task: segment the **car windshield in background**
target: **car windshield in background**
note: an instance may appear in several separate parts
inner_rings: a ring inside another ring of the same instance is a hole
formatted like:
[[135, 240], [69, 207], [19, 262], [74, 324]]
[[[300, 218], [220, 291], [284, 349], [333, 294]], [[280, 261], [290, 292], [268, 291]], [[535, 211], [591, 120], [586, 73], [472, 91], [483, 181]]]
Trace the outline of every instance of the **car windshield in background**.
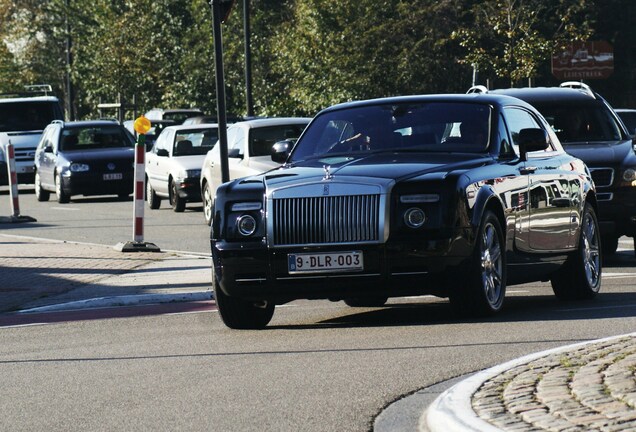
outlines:
[[41, 102], [6, 102], [0, 103], [0, 132], [36, 130], [42, 130], [55, 119], [61, 118], [56, 115], [55, 102]]
[[364, 106], [328, 111], [316, 117], [295, 147], [291, 156], [290, 162], [337, 153], [353, 154], [374, 151], [403, 151], [484, 153], [487, 149], [489, 142], [491, 107], [482, 104], [451, 102], [430, 102]]
[[251, 157], [264, 156], [270, 156], [272, 153], [272, 147], [277, 142], [286, 139], [295, 139], [299, 137], [305, 128], [306, 124], [288, 124], [290, 125], [285, 125], [262, 127], [251, 129], [249, 141], [249, 153]]
[[214, 145], [218, 139], [218, 130], [214, 128], [207, 130], [181, 130], [176, 135], [173, 155], [176, 156], [199, 155], [204, 155], [215, 146]]
[[560, 104], [551, 100], [549, 104], [534, 103], [535, 107], [541, 112], [553, 129], [562, 143], [582, 143], [604, 141], [617, 141], [623, 139], [620, 127], [616, 120], [600, 101], [594, 101], [594, 103], [583, 104], [579, 102], [575, 104], [564, 103]]
[[621, 110], [616, 112], [617, 113], [627, 128], [630, 134], [634, 134], [636, 130], [636, 110], [631, 110], [629, 111], [625, 110]]
[[72, 128], [66, 129], [62, 132], [62, 136], [60, 142], [60, 150], [66, 151], [79, 150], [89, 150], [106, 148], [127, 147], [134, 147], [134, 142], [131, 135], [127, 134], [122, 127], [112, 126], [114, 127], [100, 127]]

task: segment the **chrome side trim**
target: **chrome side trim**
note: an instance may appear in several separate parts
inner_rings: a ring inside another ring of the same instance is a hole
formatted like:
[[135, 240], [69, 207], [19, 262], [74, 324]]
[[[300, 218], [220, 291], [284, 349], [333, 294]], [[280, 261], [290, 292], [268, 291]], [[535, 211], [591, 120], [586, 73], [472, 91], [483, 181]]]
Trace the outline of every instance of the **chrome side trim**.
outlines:
[[613, 200], [613, 193], [609, 192], [607, 193], [597, 193], [597, 200], [600, 201], [609, 201]]
[[253, 278], [248, 279], [237, 279], [234, 281], [238, 283], [255, 282], [265, 282], [268, 280], [265, 278]]

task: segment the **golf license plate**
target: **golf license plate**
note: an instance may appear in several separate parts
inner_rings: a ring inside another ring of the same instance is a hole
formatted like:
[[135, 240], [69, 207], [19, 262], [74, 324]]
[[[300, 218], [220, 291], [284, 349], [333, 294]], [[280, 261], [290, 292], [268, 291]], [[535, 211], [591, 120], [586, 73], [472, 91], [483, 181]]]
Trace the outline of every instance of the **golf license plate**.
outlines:
[[122, 173], [105, 173], [107, 174], [103, 174], [103, 180], [121, 180], [123, 177]]
[[363, 270], [363, 255], [362, 251], [349, 251], [345, 252], [288, 254], [288, 271], [290, 274], [305, 273], [320, 273], [350, 271], [359, 271]]

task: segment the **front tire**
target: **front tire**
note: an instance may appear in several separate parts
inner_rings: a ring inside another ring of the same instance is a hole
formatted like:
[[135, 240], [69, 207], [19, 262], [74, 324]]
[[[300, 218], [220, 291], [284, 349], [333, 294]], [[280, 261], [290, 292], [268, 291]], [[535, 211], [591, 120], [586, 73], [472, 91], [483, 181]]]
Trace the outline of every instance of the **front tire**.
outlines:
[[40, 175], [38, 171], [36, 171], [35, 176], [35, 193], [37, 201], [42, 202], [49, 201], [50, 197], [50, 192], [43, 189], [41, 183], [41, 179]]
[[228, 296], [222, 291], [214, 275], [214, 294], [216, 303], [221, 317], [225, 325], [232, 329], [261, 329], [265, 328], [273, 316], [275, 307], [274, 303], [268, 301], [258, 302], [252, 302], [241, 299]]
[[615, 254], [618, 248], [619, 238], [615, 235], [610, 235], [601, 237], [601, 244], [603, 255], [606, 256]]
[[149, 208], [154, 210], [159, 209], [161, 202], [161, 198], [157, 196], [157, 195], [154, 189], [151, 185], [147, 178], [146, 179], [146, 198]]
[[55, 176], [55, 187], [57, 199], [58, 203], [64, 204], [65, 203], [69, 203], [70, 201], [70, 195], [64, 191], [62, 178], [60, 173]]
[[206, 183], [203, 190], [203, 211], [205, 220], [207, 225], [211, 225], [213, 217], [214, 198], [212, 189], [209, 183]]
[[599, 291], [601, 286], [602, 260], [599, 226], [595, 212], [592, 206], [586, 203], [583, 213], [579, 239], [579, 248], [569, 256], [562, 268], [552, 277], [551, 282], [556, 297], [561, 300], [576, 300], [593, 298]]
[[504, 248], [505, 243], [500, 221], [492, 211], [486, 211], [483, 217], [478, 230], [475, 247], [470, 261], [468, 265], [468, 271], [466, 275], [455, 281], [456, 286], [452, 287], [450, 295], [451, 306], [462, 316], [488, 316], [499, 312], [503, 306], [506, 288], [506, 258]]
[[186, 204], [186, 200], [180, 197], [177, 190], [176, 183], [173, 181], [171, 181], [170, 186], [170, 203], [172, 207], [174, 212], [184, 212]]

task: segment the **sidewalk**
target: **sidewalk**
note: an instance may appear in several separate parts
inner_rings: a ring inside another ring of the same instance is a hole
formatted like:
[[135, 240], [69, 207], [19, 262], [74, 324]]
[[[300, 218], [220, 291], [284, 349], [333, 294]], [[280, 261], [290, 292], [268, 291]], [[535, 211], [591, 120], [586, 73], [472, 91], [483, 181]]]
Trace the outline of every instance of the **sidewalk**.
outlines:
[[31, 309], [35, 311], [70, 309], [74, 308], [189, 300], [211, 299], [211, 277], [210, 258], [191, 255], [186, 256], [170, 252], [145, 252], [125, 253], [117, 251], [113, 247], [90, 244], [63, 242], [0, 234], [0, 313]]
[[572, 345], [529, 355], [478, 373], [455, 385], [439, 396], [422, 417], [419, 430], [433, 432], [504, 431], [636, 431], [636, 333], [604, 339]]

